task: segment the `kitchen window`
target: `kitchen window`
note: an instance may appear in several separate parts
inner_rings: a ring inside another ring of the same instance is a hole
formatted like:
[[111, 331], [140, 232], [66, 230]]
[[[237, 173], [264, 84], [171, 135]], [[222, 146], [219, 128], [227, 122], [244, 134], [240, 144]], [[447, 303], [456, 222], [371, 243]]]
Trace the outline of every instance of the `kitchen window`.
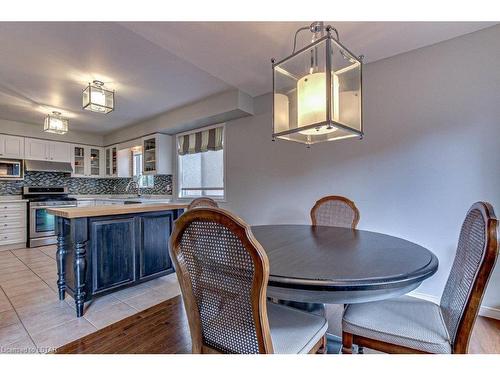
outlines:
[[177, 162], [178, 184], [178, 198], [209, 197], [216, 199], [224, 199], [225, 193], [225, 166], [224, 149], [225, 145], [224, 132], [224, 125], [217, 125], [177, 135]]

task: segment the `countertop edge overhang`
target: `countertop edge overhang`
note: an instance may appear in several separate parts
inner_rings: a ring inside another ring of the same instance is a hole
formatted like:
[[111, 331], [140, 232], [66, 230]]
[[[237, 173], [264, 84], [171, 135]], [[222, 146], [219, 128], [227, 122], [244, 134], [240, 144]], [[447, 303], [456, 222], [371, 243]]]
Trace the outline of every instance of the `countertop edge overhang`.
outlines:
[[425, 266], [416, 271], [411, 274], [387, 278], [366, 279], [358, 280], [322, 280], [304, 279], [284, 277], [270, 275], [268, 285], [271, 286], [305, 290], [324, 291], [343, 291], [366, 290], [394, 289], [404, 287], [411, 284], [420, 283], [433, 275], [437, 272], [439, 263], [438, 258], [432, 253], [432, 260]]
[[148, 212], [165, 211], [181, 209], [185, 209], [189, 206], [186, 204], [150, 204], [129, 204], [105, 206], [93, 207], [79, 207], [57, 208], [51, 208], [47, 209], [47, 212], [52, 215], [69, 219], [70, 219], [105, 216], [120, 215]]

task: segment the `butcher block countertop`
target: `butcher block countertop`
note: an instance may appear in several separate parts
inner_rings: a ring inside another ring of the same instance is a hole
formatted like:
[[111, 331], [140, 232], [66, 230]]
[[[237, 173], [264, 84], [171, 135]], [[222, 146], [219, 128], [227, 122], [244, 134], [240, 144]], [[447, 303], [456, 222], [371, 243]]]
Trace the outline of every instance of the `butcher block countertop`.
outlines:
[[118, 215], [127, 214], [149, 212], [174, 210], [187, 208], [188, 204], [161, 203], [156, 204], [134, 204], [112, 205], [106, 206], [84, 207], [53, 208], [47, 209], [48, 213], [53, 215], [70, 219], [77, 218], [93, 217]]

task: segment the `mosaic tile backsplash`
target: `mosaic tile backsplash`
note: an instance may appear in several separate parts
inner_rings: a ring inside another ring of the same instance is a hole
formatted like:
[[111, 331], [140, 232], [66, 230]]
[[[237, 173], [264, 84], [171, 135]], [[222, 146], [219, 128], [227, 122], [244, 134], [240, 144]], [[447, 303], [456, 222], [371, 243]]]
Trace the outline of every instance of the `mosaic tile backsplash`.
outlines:
[[[101, 178], [97, 179], [91, 178], [74, 178], [65, 173], [41, 172], [26, 172], [23, 181], [0, 181], [0, 195], [21, 195], [23, 186], [67, 186], [69, 189], [69, 194], [78, 195], [113, 194], [118, 194], [137, 193], [135, 186], [134, 184], [128, 193], [126, 187], [132, 178]], [[172, 175], [156, 175], [154, 178], [154, 187], [150, 188], [141, 188], [141, 193], [148, 195], [172, 195]]]

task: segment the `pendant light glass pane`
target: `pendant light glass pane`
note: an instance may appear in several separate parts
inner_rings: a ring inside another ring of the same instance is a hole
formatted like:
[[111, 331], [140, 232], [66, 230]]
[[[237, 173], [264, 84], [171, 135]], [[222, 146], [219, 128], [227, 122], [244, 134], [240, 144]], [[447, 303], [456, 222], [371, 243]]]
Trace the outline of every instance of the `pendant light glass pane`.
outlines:
[[361, 131], [361, 64], [358, 59], [334, 40], [332, 40], [331, 57], [333, 74], [338, 78], [338, 88], [332, 87], [332, 96], [337, 99], [334, 111], [334, 121], [338, 122], [356, 130]]

